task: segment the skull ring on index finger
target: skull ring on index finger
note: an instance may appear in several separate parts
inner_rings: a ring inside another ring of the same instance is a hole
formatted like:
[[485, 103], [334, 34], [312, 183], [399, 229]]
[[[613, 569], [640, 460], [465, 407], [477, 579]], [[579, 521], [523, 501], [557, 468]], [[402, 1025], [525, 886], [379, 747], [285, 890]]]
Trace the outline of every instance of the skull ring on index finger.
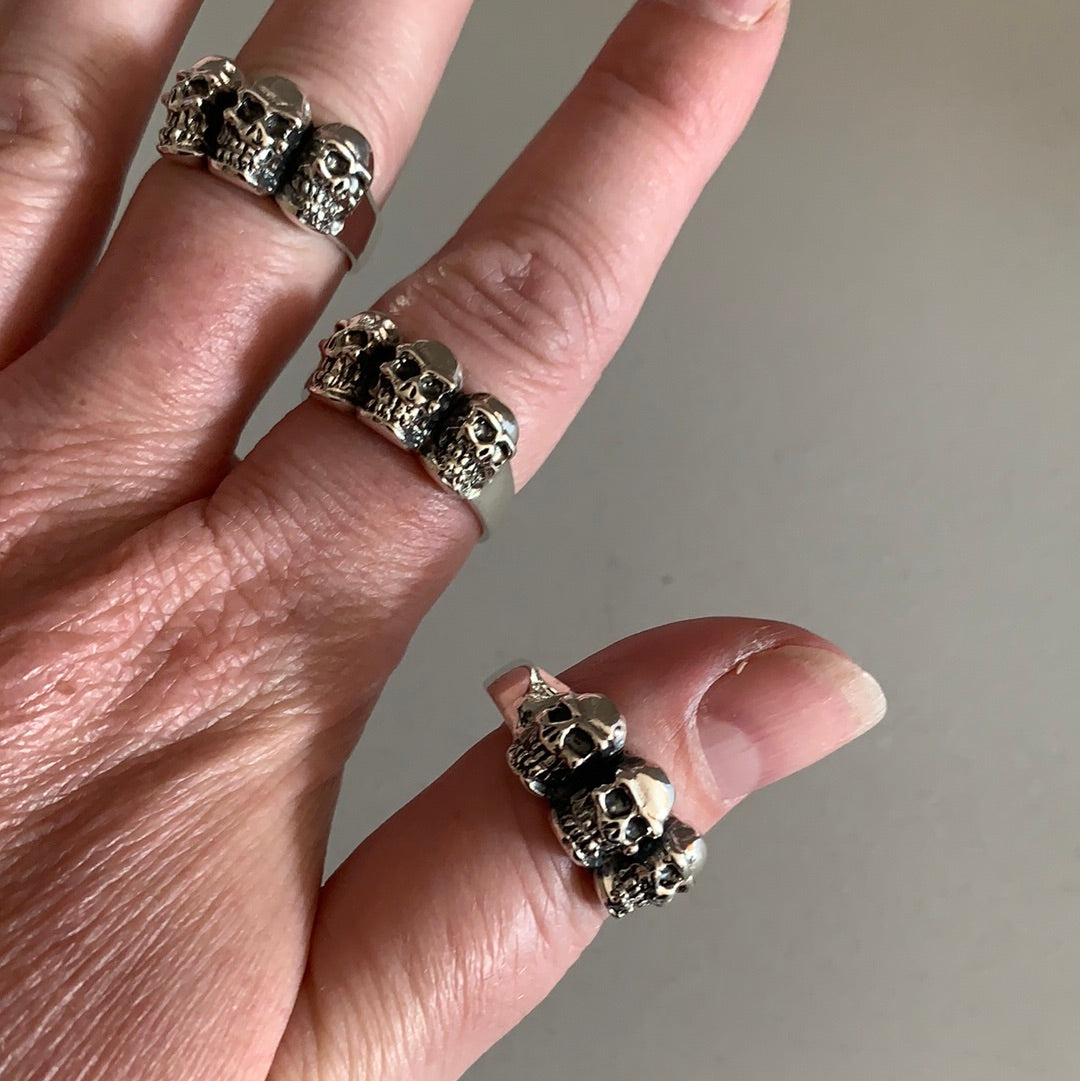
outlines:
[[320, 344], [321, 362], [306, 384], [311, 397], [351, 414], [400, 447], [418, 453], [426, 471], [439, 485], [463, 499], [475, 513], [485, 538], [515, 493], [510, 463], [517, 449], [518, 425], [510, 409], [489, 394], [464, 394], [462, 372], [450, 348], [432, 339], [403, 343], [393, 321], [379, 312], [369, 311], [337, 323], [332, 335]]

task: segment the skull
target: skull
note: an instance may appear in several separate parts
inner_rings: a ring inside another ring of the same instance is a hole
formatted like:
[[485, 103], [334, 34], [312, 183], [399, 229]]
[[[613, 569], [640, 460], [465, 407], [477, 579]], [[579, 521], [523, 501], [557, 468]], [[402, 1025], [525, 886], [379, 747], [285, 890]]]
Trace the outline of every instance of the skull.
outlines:
[[221, 118], [222, 109], [231, 103], [242, 83], [242, 76], [234, 64], [226, 58], [211, 56], [198, 61], [192, 68], [179, 72], [174, 87], [161, 99], [167, 110], [167, 120], [159, 135], [158, 151], [198, 161], [209, 153], [214, 143]]
[[417, 449], [428, 441], [439, 417], [451, 404], [461, 388], [462, 376], [456, 359], [447, 347], [435, 341], [419, 341], [398, 347], [393, 355], [383, 360], [371, 388], [370, 398], [360, 411], [362, 415], [409, 449]]
[[676, 895], [687, 892], [706, 862], [706, 844], [690, 826], [674, 818], [669, 821], [661, 840], [642, 856], [632, 860], [615, 860], [606, 864], [596, 872], [595, 881], [598, 894], [612, 916], [620, 918], [645, 905], [663, 905], [669, 903]]
[[518, 439], [518, 425], [511, 411], [492, 395], [476, 394], [464, 399], [459, 407], [452, 412], [438, 434], [428, 457], [428, 468], [448, 487], [466, 499], [475, 499], [490, 482], [501, 467], [513, 457]]
[[280, 188], [291, 159], [300, 146], [305, 132], [310, 123], [310, 108], [302, 92], [289, 80], [275, 76], [260, 80], [239, 89], [236, 102], [224, 108], [222, 125], [210, 167], [224, 177], [265, 195], [274, 194]]
[[344, 124], [329, 124], [314, 129], [309, 136], [295, 170], [277, 198], [285, 213], [303, 225], [332, 236], [339, 235], [372, 181], [373, 158], [370, 145], [360, 132]]
[[567, 694], [538, 698], [526, 697], [519, 707], [519, 725], [508, 753], [508, 762], [527, 787], [537, 795], [548, 796], [573, 783], [584, 767], [622, 752], [626, 738], [626, 723], [611, 700], [597, 694], [577, 695]]
[[552, 820], [557, 836], [575, 862], [588, 867], [596, 867], [619, 855], [635, 855], [643, 845], [660, 837], [674, 805], [675, 789], [662, 770], [638, 758], [626, 757], [609, 782], [575, 792], [567, 801], [553, 807]]
[[367, 399], [367, 390], [380, 359], [387, 354], [392, 354], [400, 339], [397, 327], [388, 317], [378, 312], [369, 311], [336, 324], [334, 333], [320, 344], [322, 360], [318, 368], [308, 381], [307, 388], [309, 392], [341, 408], [351, 410]]

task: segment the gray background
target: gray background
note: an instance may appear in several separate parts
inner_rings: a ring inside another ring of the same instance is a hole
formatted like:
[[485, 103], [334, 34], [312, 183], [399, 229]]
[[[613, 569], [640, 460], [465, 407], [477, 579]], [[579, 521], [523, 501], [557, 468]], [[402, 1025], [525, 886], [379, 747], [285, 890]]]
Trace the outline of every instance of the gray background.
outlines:
[[[695, 212], [619, 359], [498, 540], [482, 549], [422, 628], [351, 766], [331, 844], [333, 862], [494, 723], [479, 680], [511, 657], [534, 654], [557, 668], [648, 625], [711, 612], [771, 616], [806, 624], [849, 648], [887, 687], [891, 715], [876, 732], [821, 766], [749, 801], [712, 834], [708, 880], [673, 913], [613, 925], [544, 1006], [472, 1070], [471, 1081], [549, 1076], [824, 1081], [1067, 1079], [1080, 1073], [1076, 648], [1080, 366], [1076, 350], [1080, 283], [1080, 10], [1054, 2], [817, 0], [797, 4], [788, 43], [758, 116]], [[331, 311], [338, 316], [360, 309], [441, 243], [573, 82], [627, 4], [619, 0], [480, 1], [386, 217], [382, 242], [368, 269], [345, 284]], [[210, 3], [184, 55], [236, 49], [266, 2]], [[312, 356], [311, 342], [258, 413], [251, 437], [295, 403]], [[677, 396], [683, 422], [676, 432], [651, 419], [651, 403]]]

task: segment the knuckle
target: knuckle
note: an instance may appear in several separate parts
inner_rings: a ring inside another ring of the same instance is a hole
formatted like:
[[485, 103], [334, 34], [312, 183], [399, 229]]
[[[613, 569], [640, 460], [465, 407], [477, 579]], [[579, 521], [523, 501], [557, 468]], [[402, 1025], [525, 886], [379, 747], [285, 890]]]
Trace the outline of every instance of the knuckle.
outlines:
[[580, 93], [604, 114], [610, 114], [618, 125], [634, 124], [646, 127], [650, 143], [677, 168], [687, 166], [700, 156], [701, 148], [710, 145], [724, 104], [717, 102], [702, 80], [694, 77], [693, 69], [679, 65], [673, 58], [655, 55], [652, 50], [621, 50], [616, 53], [602, 55], [587, 72], [580, 85]]
[[72, 77], [67, 72], [47, 77], [45, 66], [12, 67], [0, 72], [0, 168], [6, 174], [20, 178], [29, 177], [38, 183], [58, 182], [86, 169], [98, 142], [98, 135], [93, 126], [94, 111], [89, 104], [93, 94], [93, 81], [89, 74]]
[[429, 310], [467, 341], [478, 341], [485, 352], [503, 357], [507, 382], [522, 381], [532, 392], [563, 387], [568, 381], [600, 366], [601, 332], [621, 304], [620, 285], [605, 245], [595, 239], [595, 226], [581, 221], [571, 206], [546, 206], [542, 217], [513, 220], [480, 236], [456, 243], [423, 268], [394, 295], [387, 307], [394, 313], [420, 305]]

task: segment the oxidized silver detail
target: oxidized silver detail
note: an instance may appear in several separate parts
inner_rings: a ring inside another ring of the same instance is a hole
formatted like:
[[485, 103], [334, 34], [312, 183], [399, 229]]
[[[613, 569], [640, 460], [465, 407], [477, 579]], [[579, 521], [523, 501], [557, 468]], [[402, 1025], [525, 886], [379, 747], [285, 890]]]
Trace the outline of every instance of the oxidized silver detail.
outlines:
[[[597, 895], [611, 916], [619, 919], [642, 907], [665, 905], [690, 888], [706, 862], [706, 844], [691, 827], [672, 815], [676, 791], [663, 770], [643, 759], [625, 754], [626, 725], [615, 706], [598, 695], [576, 695], [563, 681], [528, 663], [514, 667], [528, 671], [528, 684], [516, 700], [508, 699], [506, 690], [497, 689], [506, 671], [488, 685], [515, 734], [507, 756], [512, 769], [530, 790], [548, 800], [553, 831], [574, 862], [591, 870]], [[566, 713], [586, 714], [600, 712], [611, 743], [601, 750], [591, 730], [588, 734], [595, 749], [564, 737], [581, 725]], [[547, 723], [553, 727], [541, 740], [541, 727]], [[585, 706], [598, 700], [606, 706]]]
[[574, 784], [574, 777], [584, 769], [620, 753], [625, 746], [627, 727], [616, 706], [607, 698], [598, 694], [561, 694], [546, 684], [532, 687], [518, 707], [519, 722], [506, 758], [511, 768], [531, 791], [540, 796], [550, 797]]
[[371, 383], [381, 358], [392, 354], [400, 339], [398, 328], [388, 317], [378, 312], [370, 311], [337, 323], [333, 334], [320, 343], [321, 362], [307, 382], [306, 389], [310, 394], [340, 409], [352, 411], [368, 402]]
[[285, 185], [277, 195], [277, 202], [286, 215], [299, 224], [330, 237], [341, 236], [349, 218], [356, 210], [372, 182], [373, 153], [367, 140], [357, 129], [337, 123], [319, 126], [309, 132], [301, 153]]
[[456, 358], [446, 346], [438, 342], [425, 340], [398, 346], [394, 353], [385, 357], [379, 365], [367, 399], [358, 409], [358, 415], [407, 449], [416, 450], [429, 441], [440, 418], [460, 394], [462, 374]]
[[311, 120], [310, 106], [300, 89], [290, 80], [272, 75], [239, 88], [236, 101], [223, 110], [222, 124], [210, 163], [211, 170], [225, 179], [263, 195], [273, 195], [280, 189]]
[[609, 781], [574, 793], [567, 801], [556, 804], [552, 810], [552, 821], [556, 835], [574, 862], [586, 867], [595, 868], [618, 856], [633, 856], [645, 845], [661, 836], [675, 801], [675, 790], [664, 771], [640, 758], [625, 757]]
[[464, 398], [452, 409], [429, 447], [424, 450], [425, 463], [430, 473], [446, 487], [466, 500], [475, 500], [502, 469], [506, 468], [517, 450], [518, 424], [511, 410], [492, 395], [474, 394]]
[[635, 859], [611, 861], [597, 870], [594, 877], [598, 895], [613, 917], [621, 918], [644, 906], [668, 904], [678, 895], [688, 891], [706, 863], [706, 843], [691, 827], [677, 819], [671, 817], [659, 842]]
[[180, 71], [173, 86], [161, 99], [167, 110], [166, 121], [159, 134], [157, 149], [161, 154], [200, 164], [213, 149], [221, 122], [223, 109], [232, 103], [243, 82], [243, 77], [232, 60], [217, 56], [210, 56], [197, 61], [191, 68]]

